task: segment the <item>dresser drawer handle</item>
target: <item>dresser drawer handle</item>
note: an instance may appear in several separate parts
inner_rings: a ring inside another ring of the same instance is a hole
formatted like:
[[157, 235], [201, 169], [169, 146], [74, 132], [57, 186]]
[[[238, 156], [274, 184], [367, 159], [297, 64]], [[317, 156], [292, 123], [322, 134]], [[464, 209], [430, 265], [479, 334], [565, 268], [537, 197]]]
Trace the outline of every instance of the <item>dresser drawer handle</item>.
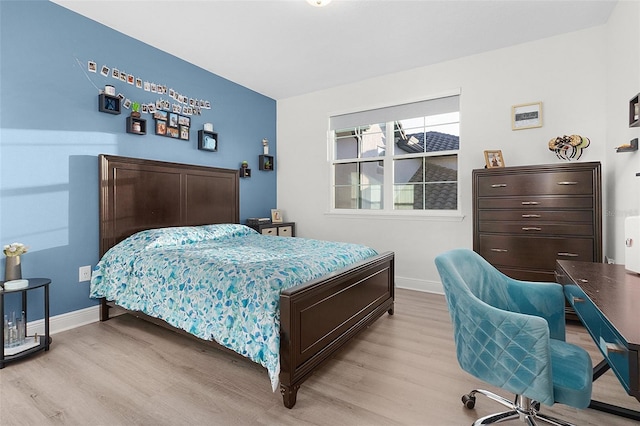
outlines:
[[541, 228], [539, 227], [522, 227], [521, 229], [524, 231], [541, 231]]
[[494, 248], [490, 249], [490, 251], [494, 252], [505, 253], [509, 251], [506, 249], [505, 249]]
[[579, 255], [579, 254], [564, 252], [560, 252], [556, 254], [559, 256], [574, 257], [578, 257]]
[[522, 218], [541, 218], [541, 215], [537, 214], [522, 214]]
[[560, 181], [562, 182], [557, 182], [558, 185], [576, 185], [579, 183], [575, 181]]
[[584, 303], [585, 301], [585, 299], [581, 297], [579, 297], [573, 296], [572, 299], [573, 304], [580, 303]]
[[507, 184], [503, 183], [499, 184], [493, 184], [492, 183], [491, 188], [500, 188], [507, 187]]
[[605, 342], [605, 346], [606, 348], [607, 354], [612, 353], [625, 353], [626, 351], [625, 347], [621, 345], [613, 343]]
[[539, 203], [540, 202], [530, 201], [524, 201], [520, 203], [523, 205], [538, 205]]

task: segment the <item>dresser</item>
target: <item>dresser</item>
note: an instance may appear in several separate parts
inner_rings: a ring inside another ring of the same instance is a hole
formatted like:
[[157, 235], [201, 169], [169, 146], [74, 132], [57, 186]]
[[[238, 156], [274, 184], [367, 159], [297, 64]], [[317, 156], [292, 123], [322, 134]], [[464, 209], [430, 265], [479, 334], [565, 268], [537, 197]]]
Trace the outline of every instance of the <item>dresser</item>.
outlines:
[[554, 273], [557, 259], [596, 262], [602, 262], [601, 166], [599, 162], [578, 162], [557, 164], [481, 169], [473, 170], [473, 249], [509, 277], [521, 280], [555, 282]]

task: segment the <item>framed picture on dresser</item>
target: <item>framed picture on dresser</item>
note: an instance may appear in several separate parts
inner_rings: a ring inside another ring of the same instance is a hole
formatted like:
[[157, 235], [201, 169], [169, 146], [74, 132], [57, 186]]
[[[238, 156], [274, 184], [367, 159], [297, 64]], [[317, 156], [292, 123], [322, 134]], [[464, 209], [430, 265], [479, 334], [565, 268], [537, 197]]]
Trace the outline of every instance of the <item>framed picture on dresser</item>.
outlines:
[[496, 168], [505, 167], [505, 165], [501, 150], [485, 150], [484, 153], [485, 158], [486, 168]]

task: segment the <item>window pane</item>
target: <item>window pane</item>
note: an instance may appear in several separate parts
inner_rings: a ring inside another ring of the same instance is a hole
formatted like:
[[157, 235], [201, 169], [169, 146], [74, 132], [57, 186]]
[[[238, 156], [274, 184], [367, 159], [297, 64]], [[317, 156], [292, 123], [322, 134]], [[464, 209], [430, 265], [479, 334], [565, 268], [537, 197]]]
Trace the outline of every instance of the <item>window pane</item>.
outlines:
[[453, 210], [457, 209], [457, 170], [458, 168], [456, 155], [448, 155], [450, 156], [426, 157], [425, 180], [425, 209], [442, 210], [448, 209]]
[[373, 125], [362, 128], [361, 147], [361, 158], [367, 158], [384, 156], [385, 151], [386, 137], [385, 133], [386, 131], [386, 124], [375, 124]]
[[336, 186], [345, 185], [357, 185], [359, 181], [357, 165], [359, 163], [344, 163], [340, 164], [335, 164], [335, 173], [334, 180]]
[[334, 188], [335, 198], [335, 208], [340, 209], [357, 209], [358, 205], [357, 186], [337, 186]]
[[343, 159], [350, 159], [357, 158], [358, 148], [358, 139], [355, 134], [354, 130], [344, 130], [336, 133], [336, 159], [340, 160]]
[[453, 113], [395, 121], [394, 130], [395, 155], [453, 150], [459, 150], [459, 113]]
[[361, 185], [360, 205], [360, 209], [378, 210], [383, 208], [383, 189], [382, 185]]
[[433, 183], [425, 185], [425, 190], [426, 194], [425, 201], [425, 209], [440, 210], [453, 210], [457, 209], [457, 183]]
[[424, 157], [417, 158], [414, 158], [395, 160], [394, 165], [394, 184], [402, 184], [412, 182], [424, 182], [423, 169], [424, 171], [423, 165]]
[[370, 161], [360, 163], [361, 172], [360, 181], [361, 184], [375, 184], [382, 185], [384, 181], [384, 169], [382, 161]]
[[424, 184], [407, 184], [403, 185], [394, 185], [394, 208], [398, 210], [422, 210], [424, 207], [423, 197], [424, 189]]
[[425, 160], [426, 165], [425, 176], [425, 182], [457, 182], [457, 155], [447, 155], [449, 156], [426, 157]]

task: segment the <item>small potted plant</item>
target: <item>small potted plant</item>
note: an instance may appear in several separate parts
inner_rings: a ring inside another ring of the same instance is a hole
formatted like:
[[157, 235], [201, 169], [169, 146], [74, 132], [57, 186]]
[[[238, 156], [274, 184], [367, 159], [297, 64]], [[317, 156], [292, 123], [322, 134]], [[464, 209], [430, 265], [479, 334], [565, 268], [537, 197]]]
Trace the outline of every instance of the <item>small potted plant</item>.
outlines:
[[243, 162], [242, 160], [241, 167], [245, 169], [248, 168], [248, 161], [244, 160]]
[[131, 113], [131, 117], [136, 118], [140, 118], [140, 103], [136, 102], [133, 102], [131, 105], [132, 112]]

